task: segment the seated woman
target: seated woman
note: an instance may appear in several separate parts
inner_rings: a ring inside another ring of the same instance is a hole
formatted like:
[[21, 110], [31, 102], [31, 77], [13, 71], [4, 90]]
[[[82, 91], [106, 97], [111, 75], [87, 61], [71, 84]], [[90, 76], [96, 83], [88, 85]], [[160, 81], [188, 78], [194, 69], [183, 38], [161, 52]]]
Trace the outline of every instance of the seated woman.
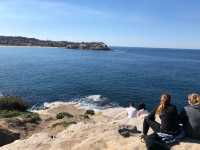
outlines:
[[184, 129], [186, 133], [186, 135], [192, 138], [200, 139], [200, 95], [194, 93], [188, 96], [188, 103], [189, 105], [184, 107], [184, 109], [181, 113], [180, 115], [182, 123], [183, 123]]
[[139, 117], [144, 117], [148, 115], [148, 111], [146, 109], [146, 105], [144, 103], [140, 103], [138, 106], [138, 110], [136, 116]]
[[129, 106], [130, 107], [126, 108], [127, 114], [128, 119], [135, 117], [136, 117], [137, 110], [136, 109], [134, 106], [135, 105], [131, 102], [129, 102]]
[[[171, 96], [167, 94], [163, 94], [162, 96], [161, 94], [160, 102], [159, 106], [154, 109], [147, 117], [145, 117], [143, 124], [143, 134], [141, 137], [142, 139], [146, 137], [148, 132], [149, 128], [153, 128], [151, 129], [156, 133], [163, 133], [173, 135], [178, 134], [180, 127], [179, 128], [178, 113], [176, 107], [170, 103], [171, 99]], [[161, 121], [161, 123], [156, 122], [155, 120], [155, 116], [156, 114], [160, 116], [159, 117]]]

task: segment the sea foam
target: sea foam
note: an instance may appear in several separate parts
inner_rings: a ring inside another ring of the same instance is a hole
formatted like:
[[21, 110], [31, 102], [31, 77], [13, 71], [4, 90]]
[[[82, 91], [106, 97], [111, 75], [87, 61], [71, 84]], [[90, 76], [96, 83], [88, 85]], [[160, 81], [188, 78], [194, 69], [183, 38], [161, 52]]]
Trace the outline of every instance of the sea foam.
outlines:
[[3, 97], [5, 96], [1, 93], [3, 92], [0, 92], [0, 98]]
[[70, 100], [63, 101], [59, 101], [49, 102], [45, 102], [41, 105], [36, 105], [32, 106], [31, 111], [45, 109], [51, 107], [56, 107], [60, 105], [64, 105], [75, 104], [79, 106], [80, 108], [87, 109], [92, 109], [96, 111], [97, 111], [108, 108], [119, 106], [117, 104], [110, 101], [109, 98], [105, 97], [101, 95], [88, 95], [83, 97]]

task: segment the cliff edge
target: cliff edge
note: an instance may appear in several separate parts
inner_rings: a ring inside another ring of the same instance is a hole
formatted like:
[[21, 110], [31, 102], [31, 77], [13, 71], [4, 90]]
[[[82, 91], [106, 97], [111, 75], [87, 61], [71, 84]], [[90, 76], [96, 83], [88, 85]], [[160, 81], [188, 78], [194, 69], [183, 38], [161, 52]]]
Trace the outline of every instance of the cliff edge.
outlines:
[[[140, 134], [135, 134], [127, 138], [122, 137], [118, 132], [119, 126], [125, 123], [137, 126], [138, 130], [142, 130], [142, 126], [143, 118], [134, 118], [127, 122], [126, 117], [126, 112], [125, 108], [117, 107], [119, 108], [111, 108], [96, 112], [94, 115], [92, 111], [87, 111], [80, 107], [79, 104], [70, 104], [59, 102], [54, 102], [56, 103], [49, 104], [47, 109], [38, 111], [35, 112], [39, 113], [43, 121], [42, 121], [40, 126], [40, 130], [28, 138], [21, 140], [17, 140], [10, 144], [4, 146], [0, 148], [0, 150], [40, 150], [53, 150], [57, 149], [62, 150], [118, 150], [145, 150], [146, 148], [145, 144], [141, 142], [139, 138]], [[200, 145], [197, 141], [186, 141], [172, 147], [172, 150], [184, 150], [182, 149], [198, 150]]]

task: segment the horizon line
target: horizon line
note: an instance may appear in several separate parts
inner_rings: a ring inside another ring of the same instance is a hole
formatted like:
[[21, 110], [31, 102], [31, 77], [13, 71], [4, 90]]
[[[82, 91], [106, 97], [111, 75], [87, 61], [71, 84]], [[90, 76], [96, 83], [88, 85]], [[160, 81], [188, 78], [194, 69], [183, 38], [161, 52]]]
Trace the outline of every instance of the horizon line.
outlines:
[[55, 41], [59, 41], [74, 42], [102, 42], [110, 47], [120, 47], [135, 48], [147, 48], [151, 49], [149, 48], [162, 49], [173, 49], [188, 50], [200, 50], [200, 48], [192, 48], [176, 47], [165, 47], [149, 46], [138, 46], [122, 45], [118, 45], [106, 44], [108, 43], [104, 41], [100, 41], [94, 40], [89, 41], [85, 40], [87, 41], [81, 40], [73, 40], [75, 41], [71, 40], [54, 40], [46, 38], [47, 39], [43, 38], [39, 38], [38, 36], [38, 38], [34, 36], [26, 37], [28, 36], [18, 35], [0, 35], [0, 36], [11, 37], [21, 37], [30, 38], [34, 38], [40, 40], [44, 40]]

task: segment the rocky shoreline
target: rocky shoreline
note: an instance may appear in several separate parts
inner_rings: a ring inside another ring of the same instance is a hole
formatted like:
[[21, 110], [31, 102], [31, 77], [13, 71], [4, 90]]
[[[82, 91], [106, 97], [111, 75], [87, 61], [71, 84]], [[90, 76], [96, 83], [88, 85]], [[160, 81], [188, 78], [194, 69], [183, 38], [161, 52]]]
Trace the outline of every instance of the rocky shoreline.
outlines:
[[[141, 142], [139, 136], [141, 134], [137, 133], [127, 138], [122, 137], [118, 132], [119, 126], [125, 123], [131, 125], [137, 126], [138, 130], [142, 130], [142, 126], [143, 118], [133, 118], [127, 122], [126, 115], [126, 109], [121, 107], [111, 108], [106, 109], [97, 111], [83, 109], [80, 104], [76, 103], [55, 102], [47, 105], [45, 109], [35, 111], [33, 112], [39, 114], [41, 121], [27, 137], [16, 141], [10, 144], [0, 147], [0, 150], [18, 150], [16, 149], [25, 150], [36, 150], [53, 150], [57, 149], [62, 150], [81, 150], [85, 149], [90, 150], [114, 150], [118, 149], [123, 150], [131, 150], [135, 149], [140, 150], [146, 150], [145, 144]], [[172, 150], [180, 150], [184, 149], [197, 150], [200, 146], [199, 142], [195, 141], [188, 140], [172, 147]]]
[[38, 39], [34, 38], [30, 38], [18, 36], [17, 37], [9, 36], [0, 36], [0, 46], [18, 46], [39, 47], [54, 47], [61, 48], [74, 49], [91, 50], [111, 50], [105, 43], [101, 42], [77, 42], [61, 41], [43, 40]]

